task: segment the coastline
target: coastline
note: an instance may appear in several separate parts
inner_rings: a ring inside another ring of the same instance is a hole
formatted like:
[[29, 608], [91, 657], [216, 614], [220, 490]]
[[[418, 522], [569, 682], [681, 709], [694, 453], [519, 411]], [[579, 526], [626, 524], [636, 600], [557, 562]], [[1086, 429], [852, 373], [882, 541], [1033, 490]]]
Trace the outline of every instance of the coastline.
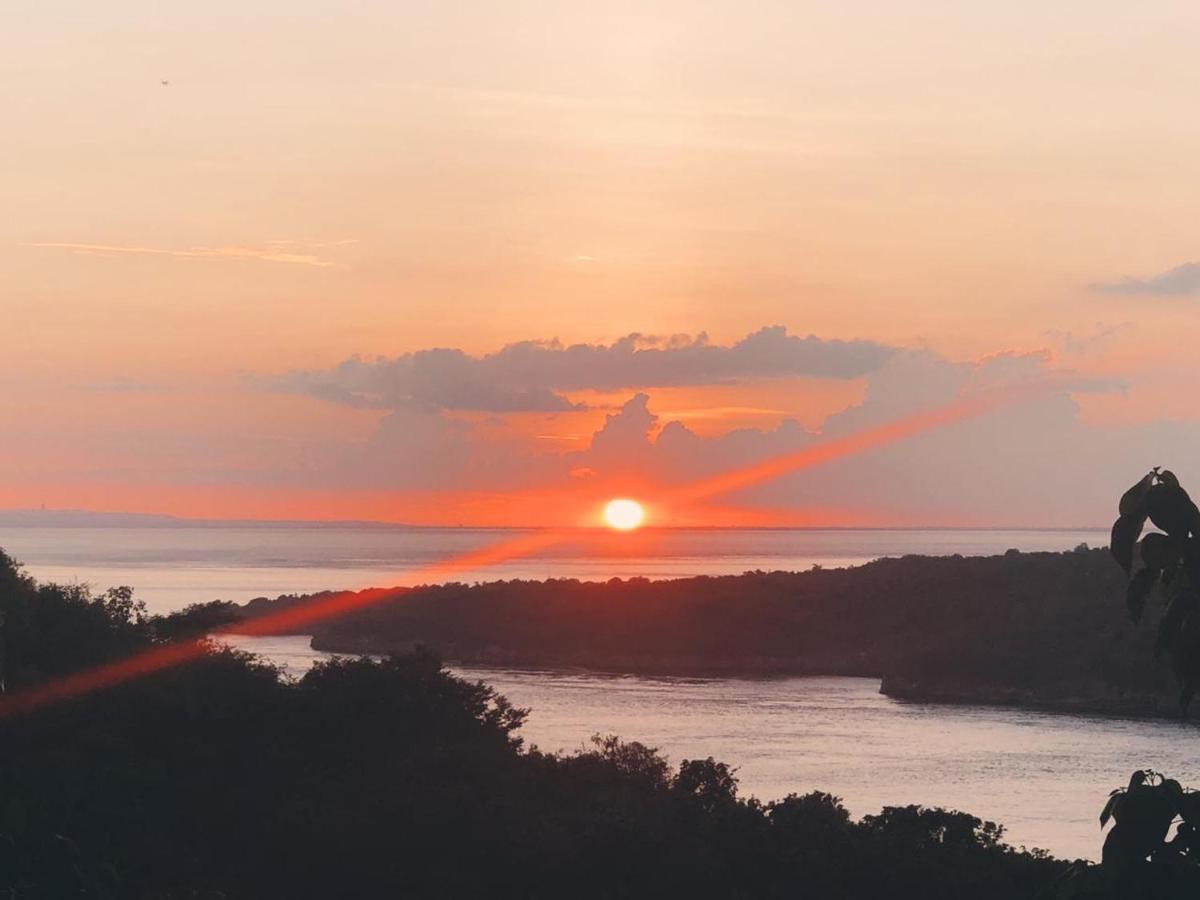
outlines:
[[[315, 624], [310, 647], [328, 653], [385, 655], [427, 646], [449, 664], [517, 669], [574, 670], [668, 678], [751, 678], [843, 676], [879, 678], [881, 694], [906, 702], [1007, 707], [1085, 715], [1179, 720], [1176, 685], [1165, 667], [1150, 665], [1156, 623], [1129, 624], [1123, 605], [1124, 575], [1103, 549], [1060, 553], [1008, 553], [992, 556], [905, 556], [844, 569], [752, 573], [656, 581], [615, 579], [602, 583], [567, 580], [490, 582], [403, 589], [346, 616]], [[306, 600], [295, 596], [249, 603], [242, 611], [251, 618]]]
[[1116, 693], [1095, 685], [1090, 691], [1086, 686], [1022, 688], [998, 685], [927, 684], [895, 676], [883, 676], [879, 692], [900, 702], [943, 705], [1012, 708], [1032, 711], [1122, 719], [1149, 720], [1168, 720], [1197, 725], [1196, 718], [1181, 715], [1172, 698], [1145, 693]]
[[[593, 659], [551, 654], [533, 658], [494, 647], [485, 652], [469, 654], [457, 653], [443, 655], [444, 664], [451, 667], [529, 671], [580, 672], [605, 675], [673, 679], [768, 679], [826, 677], [851, 677], [878, 680], [880, 694], [903, 703], [1008, 708], [1068, 715], [1080, 715], [1119, 719], [1171, 721], [1200, 725], [1195, 717], [1181, 715], [1170, 697], [1143, 692], [1117, 692], [1098, 684], [1084, 684], [1025, 687], [992, 684], [932, 683], [857, 667], [812, 667], [797, 659], [767, 658], [717, 661], [692, 658], [622, 659]], [[417, 645], [383, 647], [364, 641], [325, 639], [312, 635], [309, 646], [315, 651], [348, 655], [383, 655], [412, 652]]]
[[[721, 660], [696, 656], [653, 657], [547, 653], [530, 655], [496, 646], [490, 646], [477, 651], [465, 651], [457, 647], [433, 648], [447, 665], [487, 668], [503, 668], [529, 670], [574, 670], [613, 675], [677, 678], [753, 678], [834, 676], [882, 678], [880, 673], [849, 665], [844, 667], [812, 666], [799, 659], [783, 657], [764, 657]], [[424, 644], [420, 641], [389, 644], [368, 638], [355, 638], [344, 635], [317, 634], [312, 636], [310, 645], [313, 650], [337, 654], [381, 656], [410, 653]]]

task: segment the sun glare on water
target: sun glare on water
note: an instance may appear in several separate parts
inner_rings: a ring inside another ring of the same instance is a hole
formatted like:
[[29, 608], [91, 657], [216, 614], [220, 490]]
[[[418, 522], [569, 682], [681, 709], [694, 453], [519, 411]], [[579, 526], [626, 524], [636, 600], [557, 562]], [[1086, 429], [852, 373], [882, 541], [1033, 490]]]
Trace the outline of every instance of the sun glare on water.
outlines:
[[644, 510], [640, 503], [633, 500], [624, 498], [618, 498], [610, 501], [606, 506], [604, 512], [604, 520], [612, 528], [623, 531], [635, 529], [642, 524], [644, 517]]

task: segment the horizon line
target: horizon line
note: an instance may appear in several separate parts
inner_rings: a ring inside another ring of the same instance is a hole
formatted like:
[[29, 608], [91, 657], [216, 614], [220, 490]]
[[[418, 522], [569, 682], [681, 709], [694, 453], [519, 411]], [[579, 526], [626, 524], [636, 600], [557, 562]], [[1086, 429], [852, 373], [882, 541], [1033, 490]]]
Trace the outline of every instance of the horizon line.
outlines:
[[[348, 527], [440, 531], [527, 531], [550, 530], [588, 532], [611, 530], [603, 525], [557, 525], [511, 523], [503, 525], [433, 524], [377, 519], [280, 519], [274, 518], [186, 516], [168, 513], [104, 510], [70, 508], [2, 507], [0, 517], [16, 514], [35, 516], [72, 515], [86, 517], [139, 520], [153, 520], [164, 527]], [[922, 524], [807, 525], [700, 525], [694, 524], [668, 525], [650, 523], [639, 527], [638, 531], [1031, 531], [1058, 532], [1081, 531], [1108, 531], [1109, 525], [1053, 525], [1005, 524], [978, 525]], [[97, 527], [136, 527], [136, 522], [126, 523], [98, 522], [92, 523]], [[0, 527], [25, 527], [26, 523], [5, 523], [0, 520]], [[49, 524], [41, 527], [80, 527], [72, 524]]]

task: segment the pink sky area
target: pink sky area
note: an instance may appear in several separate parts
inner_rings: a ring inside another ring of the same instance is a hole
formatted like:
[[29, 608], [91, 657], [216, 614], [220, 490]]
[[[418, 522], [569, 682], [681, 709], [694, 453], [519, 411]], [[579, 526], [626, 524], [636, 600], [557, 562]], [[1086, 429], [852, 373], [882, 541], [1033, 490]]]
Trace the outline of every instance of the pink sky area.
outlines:
[[1200, 122], [1193, 114], [1200, 11], [1194, 3], [725, 2], [432, 4], [297, 2], [109, 5], [18, 0], [0, 37], [0, 95], [8, 126], [0, 150], [0, 414], [0, 507], [87, 508], [225, 518], [373, 519], [441, 524], [589, 524], [610, 495], [660, 498], [689, 485], [999, 389], [1043, 386], [988, 411], [659, 513], [658, 524], [1105, 525], [1118, 492], [1155, 464], [1200, 484], [1200, 412], [1189, 387], [1200, 379]]

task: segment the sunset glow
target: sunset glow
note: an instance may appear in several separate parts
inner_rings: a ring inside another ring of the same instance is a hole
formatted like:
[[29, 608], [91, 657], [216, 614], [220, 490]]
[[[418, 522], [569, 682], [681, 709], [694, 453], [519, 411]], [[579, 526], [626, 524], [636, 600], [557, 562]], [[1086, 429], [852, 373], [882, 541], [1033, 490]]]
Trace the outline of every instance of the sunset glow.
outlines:
[[[818, 436], [880, 424], [994, 378], [1076, 376], [1004, 430], [982, 423], [936, 454], [920, 442], [886, 465], [825, 480], [791, 479], [769, 497], [735, 498], [740, 517], [694, 509], [701, 525], [812, 521], [816, 509], [838, 524], [1076, 524], [1104, 519], [1094, 500], [1117, 473], [1142, 466], [1147, 428], [1178, 431], [1187, 447], [1200, 447], [1200, 416], [1176, 387], [1200, 374], [1184, 347], [1196, 342], [1200, 228], [1182, 191], [1200, 182], [1200, 134], [1181, 126], [1198, 23], [1186, 4], [1137, 18], [1140, 40], [1128, 43], [1131, 13], [1112, 7], [1089, 14], [1087, 29], [1064, 29], [1055, 8], [953, 3], [928, 21], [895, 4], [775, 4], [749, 17], [739, 5], [667, 3], [658, 12], [521, 3], [462, 17], [442, 7], [372, 4], [345, 15], [302, 4], [285, 21], [231, 4], [162, 8], [152, 18], [101, 28], [93, 10], [65, 16], [34, 4], [3, 42], [10, 129], [0, 181], [8, 206], [0, 237], [9, 339], [0, 360], [1, 412], [23, 426], [0, 447], [0, 508], [87, 509], [229, 519], [364, 519], [426, 525], [573, 525], [618, 492], [699, 480], [807, 447]], [[1087, 486], [1046, 477], [1039, 460], [1067, 447], [1088, 457], [1074, 469]], [[1022, 454], [1023, 433], [1043, 434], [1044, 456]], [[226, 34], [219, 59], [200, 35]], [[1149, 352], [1146, 333], [1173, 335]]]
[[[675, 491], [662, 505], [705, 500], [802, 469], [822, 465], [931, 430], [953, 425], [1002, 406], [1035, 397], [1049, 386], [1036, 384], [1010, 390], [995, 390], [836, 440], [821, 443], [806, 452], [769, 459]], [[192, 660], [206, 652], [207, 643], [201, 639], [164, 645], [149, 652], [49, 681], [41, 685], [0, 697], [0, 719], [18, 715], [67, 698], [110, 687], [147, 674]], [[524, 556], [564, 541], [572, 533], [564, 529], [545, 529], [504, 540], [409, 571], [396, 573], [396, 581], [412, 584], [436, 583], [516, 557]], [[226, 630], [249, 636], [298, 631], [313, 623], [398, 598], [403, 592], [390, 587], [357, 591], [343, 591], [238, 624]], [[630, 531], [642, 525], [646, 513], [642, 504], [629, 498], [614, 498], [604, 506], [603, 517], [607, 525], [616, 531]]]
[[625, 498], [617, 498], [610, 501], [604, 509], [604, 520], [611, 528], [622, 531], [634, 530], [643, 523], [645, 512], [641, 504], [634, 500]]

